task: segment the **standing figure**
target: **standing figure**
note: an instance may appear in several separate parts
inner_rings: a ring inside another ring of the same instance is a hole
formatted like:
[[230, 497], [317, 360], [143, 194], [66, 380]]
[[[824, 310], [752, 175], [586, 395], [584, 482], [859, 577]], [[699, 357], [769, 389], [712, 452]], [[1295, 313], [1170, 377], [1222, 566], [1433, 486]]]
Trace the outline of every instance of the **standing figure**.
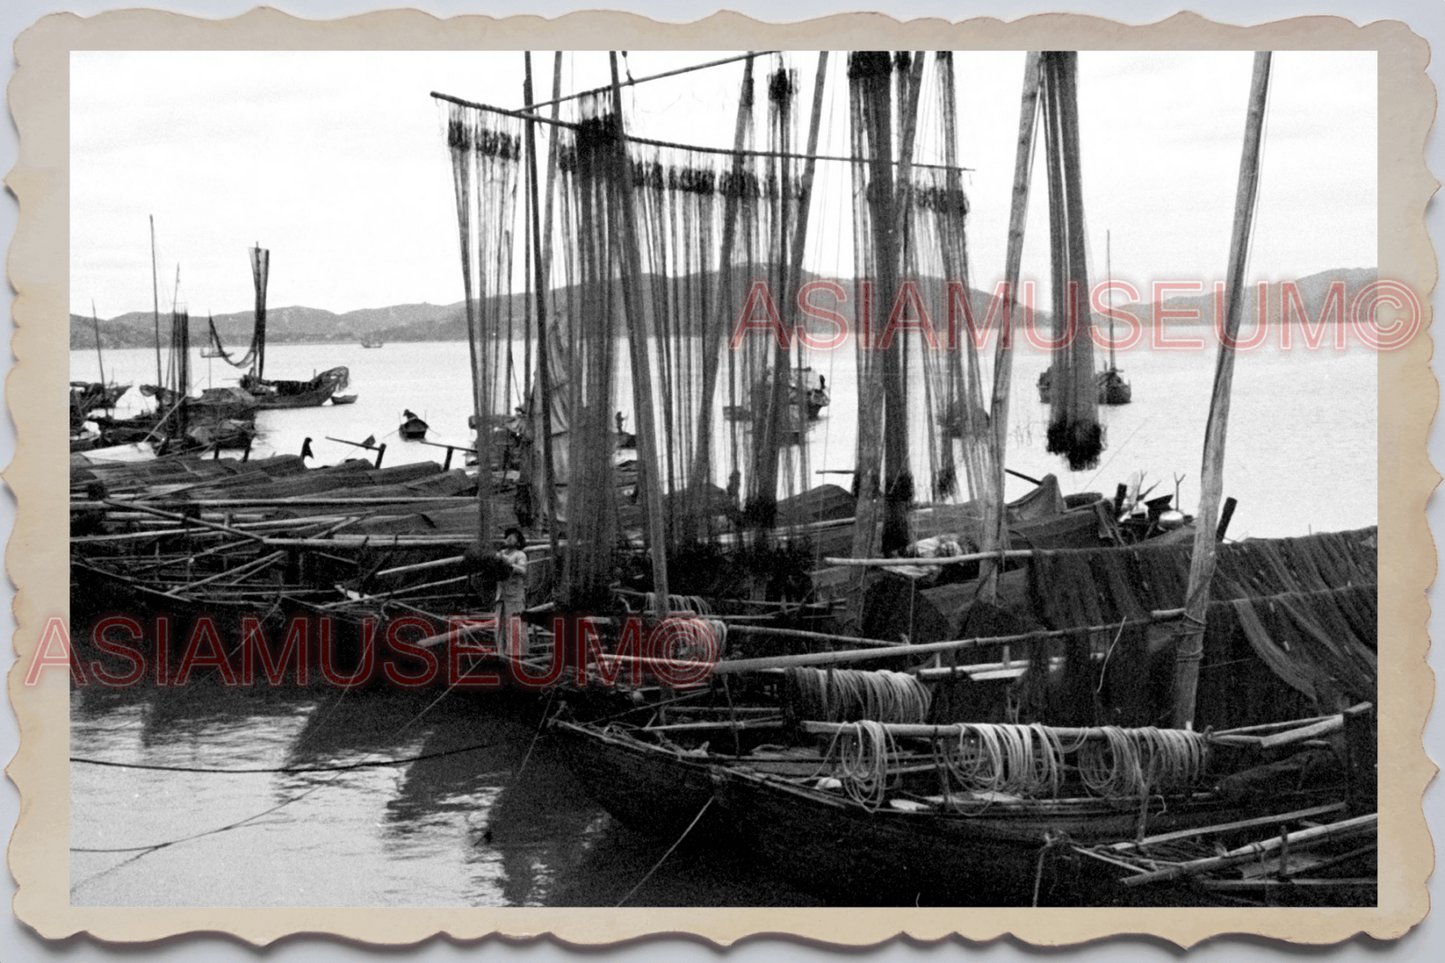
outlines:
[[513, 526], [504, 531], [503, 547], [497, 556], [506, 572], [505, 578], [498, 582], [496, 612], [498, 619], [499, 649], [506, 652], [511, 640], [511, 620], [514, 616], [520, 621], [521, 653], [526, 654], [528, 650], [529, 633], [526, 623], [520, 620], [526, 606], [527, 570], [528, 560], [524, 549], [525, 537], [520, 528]]

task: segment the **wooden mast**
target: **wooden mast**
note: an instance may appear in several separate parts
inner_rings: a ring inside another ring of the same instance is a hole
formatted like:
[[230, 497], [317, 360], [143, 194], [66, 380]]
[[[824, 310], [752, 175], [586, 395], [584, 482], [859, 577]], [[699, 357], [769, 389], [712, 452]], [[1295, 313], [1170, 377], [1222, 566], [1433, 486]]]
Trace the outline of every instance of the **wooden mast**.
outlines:
[[256, 349], [255, 366], [255, 375], [258, 380], [264, 378], [264, 369], [266, 334], [266, 302], [269, 266], [269, 250], [260, 248], [258, 242], [251, 250], [251, 259], [255, 292], [254, 324], [255, 328], [254, 340]]
[[630, 165], [621, 113], [620, 86], [616, 51], [610, 51], [613, 102], [613, 121], [616, 134], [616, 149], [621, 166], [616, 187], [620, 195], [624, 233], [623, 260], [628, 277], [624, 277], [623, 294], [627, 309], [639, 470], [639, 478], [646, 509], [648, 543], [651, 555], [656, 619], [665, 618], [669, 612], [667, 558], [662, 496], [658, 474], [651, 371], [641, 301], [637, 287], [641, 279], [640, 255], [633, 203]]
[[102, 355], [95, 302], [92, 299], [92, 322], [93, 332], [96, 343], [97, 356], [99, 373], [99, 379], [103, 389], [106, 383], [103, 365], [103, 355]]
[[156, 260], [154, 221], [153, 215], [149, 216], [152, 256], [153, 290], [153, 310], [156, 362], [157, 370], [156, 382], [157, 389], [164, 385], [164, 378], [161, 352], [158, 291], [158, 278]]
[[[1111, 374], [1116, 370], [1115, 359], [1114, 326], [1114, 316], [1111, 299], [1109, 315], [1109, 370]], [[1112, 300], [1111, 232], [1106, 229], [1106, 291]]]
[[529, 109], [529, 117], [526, 127], [527, 169], [533, 254], [531, 261], [535, 274], [534, 287], [537, 349], [537, 384], [541, 409], [541, 449], [546, 508], [549, 522], [550, 555], [554, 561], [560, 558], [554, 469], [553, 465], [551, 408], [552, 396], [546, 306], [548, 263], [543, 253], [538, 198], [538, 179], [535, 134], [536, 120], [530, 117], [533, 94], [530, 52], [524, 53], [525, 65], [524, 99]]
[[[992, 456], [993, 486], [986, 504], [986, 517], [981, 547], [984, 552], [1002, 551], [1008, 547], [1008, 530], [1004, 496], [1012, 362], [1012, 345], [1031, 172], [1041, 74], [1041, 54], [1029, 51], [1025, 66], [1006, 256], [1005, 281], [1006, 308], [995, 349], [994, 379], [990, 410], [990, 426], [992, 430]], [[996, 599], [998, 569], [996, 563], [987, 562], [982, 565], [983, 598], [991, 603]]]
[[[780, 455], [785, 433], [795, 427], [799, 434], [800, 476], [806, 486], [807, 390], [801, 379], [802, 346], [798, 347], [799, 369], [796, 379], [790, 372], [789, 361], [797, 317], [796, 295], [799, 288], [808, 223], [812, 184], [816, 167], [816, 150], [822, 106], [822, 89], [826, 77], [827, 51], [819, 53], [808, 139], [807, 159], [797, 187], [790, 183], [787, 159], [777, 158], [778, 178], [781, 188], [777, 221], [779, 256], [778, 268], [782, 282], [776, 289], [783, 293], [780, 305], [785, 328], [784, 337], [774, 344], [774, 358], [762, 445], [758, 460], [757, 511], [750, 519], [761, 529], [771, 528], [776, 520], [776, 497]], [[778, 150], [787, 155], [793, 148], [788, 141], [793, 90], [784, 81], [784, 90], [777, 102]], [[791, 237], [787, 236], [785, 211], [791, 197], [798, 197], [797, 219]], [[796, 410], [798, 421], [790, 424], [788, 413]]]
[[[701, 506], [712, 479], [712, 410], [720, 366], [719, 354], [727, 337], [725, 312], [732, 286], [732, 258], [736, 241], [740, 191], [734, 187], [725, 193], [723, 231], [717, 284], [712, 311], [713, 326], [707, 328], [698, 421], [698, 438], [691, 470], [692, 504]], [[754, 86], [753, 77], [754, 60], [751, 54], [746, 58], [735, 125], [734, 150], [732, 170], [734, 182], [740, 181], [745, 168], [743, 149], [752, 110]], [[728, 354], [730, 365], [734, 354], [729, 350]]]
[[[828, 58], [828, 51], [820, 51], [818, 55], [805, 164], [799, 188], [799, 211], [793, 239], [792, 260], [784, 309], [791, 320], [796, 320], [798, 291], [800, 287], [816, 164], [816, 158]], [[800, 434], [798, 446], [800, 491], [807, 490], [810, 475], [806, 435], [809, 418], [810, 387], [803, 380], [804, 344], [796, 336], [797, 324], [787, 326], [797, 341], [797, 373], [793, 390], [797, 423]]]
[[1223, 467], [1236, 343], [1242, 312], [1243, 273], [1245, 269], [1258, 184], [1259, 159], [1271, 61], [1270, 51], [1256, 52], [1238, 184], [1226, 286], [1226, 324], [1219, 346], [1211, 405], [1206, 431], [1201, 478], [1201, 496], [1184, 614], [1176, 638], [1173, 723], [1176, 728], [1193, 728], [1199, 670], [1203, 654], [1204, 622], [1216, 560], [1216, 526], [1223, 485]]

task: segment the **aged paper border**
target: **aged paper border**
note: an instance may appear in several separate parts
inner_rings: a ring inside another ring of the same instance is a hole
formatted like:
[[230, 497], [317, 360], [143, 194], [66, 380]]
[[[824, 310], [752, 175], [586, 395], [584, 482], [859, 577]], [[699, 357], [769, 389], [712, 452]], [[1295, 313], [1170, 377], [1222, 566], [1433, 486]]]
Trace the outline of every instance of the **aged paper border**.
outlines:
[[[20, 138], [19, 160], [5, 180], [19, 200], [20, 217], [7, 265], [16, 298], [15, 365], [5, 387], [17, 429], [16, 459], [4, 475], [20, 506], [6, 561], [16, 593], [16, 660], [8, 690], [21, 729], [21, 750], [6, 770], [21, 792], [20, 819], [9, 848], [9, 867], [19, 885], [13, 911], [48, 940], [81, 934], [117, 943], [150, 940], [186, 933], [223, 933], [260, 945], [297, 933], [332, 934], [376, 945], [406, 945], [442, 932], [459, 940], [548, 934], [573, 945], [602, 945], [652, 934], [693, 934], [724, 945], [759, 934], [790, 935], [828, 944], [860, 946], [902, 935], [932, 941], [955, 933], [980, 941], [1008, 934], [1040, 945], [1062, 945], [1124, 933], [1152, 935], [1186, 947], [1217, 934], [1248, 933], [1304, 944], [1331, 943], [1362, 933], [1385, 939], [1401, 936], [1425, 915], [1434, 853], [1421, 807], [1422, 792], [1435, 771], [1420, 743], [1434, 688], [1426, 662], [1426, 591], [1435, 574], [1435, 550], [1425, 521], [1425, 503], [1439, 479], [1424, 448], [1439, 389], [1431, 372], [1430, 301], [1438, 270], [1424, 222], [1425, 204], [1439, 185], [1425, 166], [1423, 148], [1436, 108], [1435, 90], [1424, 74], [1429, 45], [1397, 20], [1359, 27], [1337, 16], [1302, 18], [1249, 28], [1220, 25], [1188, 13], [1139, 28], [1082, 15], [1040, 15], [1008, 23], [995, 19], [898, 21], [880, 14], [838, 15], [797, 24], [770, 25], [728, 12], [686, 25], [661, 24], [636, 15], [588, 11], [550, 21], [535, 17], [441, 19], [416, 11], [390, 11], [319, 23], [260, 8], [233, 20], [212, 21], [153, 11], [123, 11], [85, 19], [64, 13], [46, 17], [19, 37], [15, 49], [19, 67], [8, 91]], [[1381, 863], [1379, 907], [1371, 909], [696, 909], [550, 910], [506, 908], [388, 909], [70, 908], [68, 900], [68, 679], [51, 671], [32, 689], [22, 683], [48, 617], [68, 613], [68, 505], [56, 481], [68, 474], [68, 453], [60, 444], [68, 369], [68, 53], [74, 49], [855, 49], [883, 47], [902, 49], [1371, 49], [1379, 51], [1379, 272], [1410, 285], [1423, 304], [1422, 332], [1411, 345], [1379, 356], [1379, 476], [1381, 688]]]

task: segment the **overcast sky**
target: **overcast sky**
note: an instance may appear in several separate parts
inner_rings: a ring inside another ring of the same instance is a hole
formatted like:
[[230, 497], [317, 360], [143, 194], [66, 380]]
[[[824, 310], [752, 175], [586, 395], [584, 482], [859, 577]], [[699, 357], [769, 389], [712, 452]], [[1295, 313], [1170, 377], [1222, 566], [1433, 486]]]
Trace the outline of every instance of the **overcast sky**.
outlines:
[[[413, 302], [452, 303], [462, 299], [453, 192], [443, 134], [445, 111], [427, 95], [434, 90], [511, 108], [522, 104], [522, 54], [482, 52], [82, 52], [71, 54], [71, 310], [88, 315], [92, 299], [101, 317], [152, 308], [149, 215], [155, 215], [162, 309], [168, 311], [179, 265], [181, 300], [193, 313], [246, 311], [253, 301], [246, 248], [257, 241], [272, 251], [269, 303], [341, 311]], [[1080, 137], [1092, 275], [1102, 276], [1105, 230], [1112, 230], [1114, 273], [1144, 287], [1152, 280], [1224, 278], [1252, 60], [1248, 52], [1082, 52], [1079, 59]], [[1377, 227], [1376, 54], [1369, 52], [1278, 52], [1274, 62], [1251, 276], [1271, 280], [1301, 277], [1326, 268], [1375, 267]], [[962, 51], [957, 55], [960, 163], [973, 169], [965, 183], [972, 201], [969, 240], [974, 286], [989, 289], [1002, 276], [1024, 54]], [[645, 137], [729, 147], [742, 65], [734, 64], [634, 87], [625, 95], [632, 129]], [[853, 272], [835, 202], [815, 221], [810, 268], [845, 277]], [[1047, 276], [1047, 217], [1042, 164], [1036, 164], [1024, 265], [1025, 277]], [[826, 91], [823, 150], [845, 151], [847, 113], [841, 56], [832, 57]], [[564, 54], [564, 91], [599, 85], [609, 78], [605, 52]], [[630, 51], [624, 65], [637, 78], [726, 54]], [[816, 197], [845, 196], [846, 167], [822, 164]], [[799, 105], [809, 104], [817, 54], [799, 53], [787, 57], [803, 82]], [[550, 92], [553, 53], [533, 54], [539, 100]]]

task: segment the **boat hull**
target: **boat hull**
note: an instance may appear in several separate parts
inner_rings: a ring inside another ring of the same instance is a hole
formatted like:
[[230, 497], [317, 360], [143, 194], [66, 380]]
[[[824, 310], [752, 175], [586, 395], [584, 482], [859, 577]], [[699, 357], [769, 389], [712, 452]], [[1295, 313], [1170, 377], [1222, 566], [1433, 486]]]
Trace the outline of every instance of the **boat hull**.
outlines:
[[[720, 803], [767, 862], [778, 867], [796, 884], [834, 903], [850, 905], [1031, 905], [1036, 897], [1041, 905], [1105, 902], [1113, 888], [1106, 864], [1076, 856], [1069, 843], [1086, 845], [1135, 838], [1139, 828], [1139, 803], [1091, 800], [993, 804], [974, 813], [883, 809], [873, 813], [842, 796], [789, 783], [744, 770], [718, 768], [716, 792]], [[1206, 825], [1227, 810], [1219, 799], [1171, 800], [1165, 813], [1153, 805], [1146, 823], [1149, 833]]]
[[[704, 757], [694, 762], [659, 747], [636, 740], [614, 736], [597, 729], [558, 720], [552, 728], [569, 768], [591, 797], [619, 822], [643, 834], [678, 837], [712, 798], [714, 789], [710, 768]], [[703, 831], [720, 829], [715, 819], [702, 827]]]

